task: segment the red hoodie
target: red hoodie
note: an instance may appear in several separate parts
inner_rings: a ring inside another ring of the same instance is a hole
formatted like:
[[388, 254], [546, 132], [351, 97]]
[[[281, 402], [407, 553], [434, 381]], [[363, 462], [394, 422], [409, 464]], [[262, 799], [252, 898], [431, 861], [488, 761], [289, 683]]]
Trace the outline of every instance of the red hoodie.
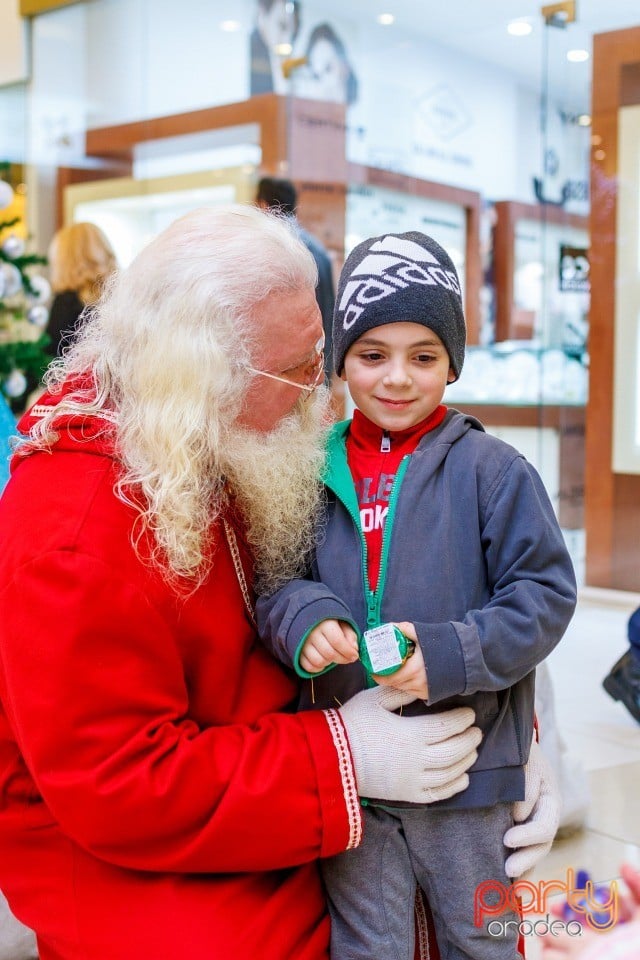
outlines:
[[[336, 712], [288, 713], [297, 699], [296, 680], [259, 645], [247, 614], [227, 542], [216, 525], [214, 567], [206, 582], [186, 599], [178, 599], [154, 570], [140, 562], [130, 542], [134, 514], [112, 492], [118, 468], [103, 420], [78, 418], [63, 425], [54, 451], [14, 458], [13, 475], [0, 502], [1, 558], [0, 663], [0, 886], [18, 917], [38, 933], [41, 960], [320, 960], [327, 960], [328, 927], [315, 859], [345, 850], [360, 840], [360, 815], [346, 737]], [[240, 539], [242, 563], [250, 581], [250, 560]], [[56, 402], [46, 395], [34, 409]], [[26, 417], [20, 427], [26, 431], [34, 419]]]

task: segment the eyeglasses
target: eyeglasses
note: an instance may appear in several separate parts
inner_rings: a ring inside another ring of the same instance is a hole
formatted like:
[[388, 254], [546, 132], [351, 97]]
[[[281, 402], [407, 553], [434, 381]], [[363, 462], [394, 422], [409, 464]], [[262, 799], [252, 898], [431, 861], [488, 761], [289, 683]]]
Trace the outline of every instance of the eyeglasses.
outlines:
[[283, 372], [292, 375], [288, 377], [275, 374], [249, 366], [245, 368], [250, 372], [295, 387], [310, 394], [315, 391], [324, 377], [324, 337], [322, 337], [315, 346], [312, 357], [302, 363]]

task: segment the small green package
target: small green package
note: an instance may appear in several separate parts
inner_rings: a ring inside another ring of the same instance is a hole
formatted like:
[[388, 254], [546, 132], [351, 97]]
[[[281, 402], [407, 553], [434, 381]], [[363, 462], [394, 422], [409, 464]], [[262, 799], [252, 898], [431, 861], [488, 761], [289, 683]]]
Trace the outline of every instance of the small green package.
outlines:
[[359, 650], [360, 659], [368, 673], [384, 676], [396, 672], [412, 654], [415, 648], [415, 643], [403, 634], [401, 630], [393, 624], [387, 623], [365, 631], [360, 641]]

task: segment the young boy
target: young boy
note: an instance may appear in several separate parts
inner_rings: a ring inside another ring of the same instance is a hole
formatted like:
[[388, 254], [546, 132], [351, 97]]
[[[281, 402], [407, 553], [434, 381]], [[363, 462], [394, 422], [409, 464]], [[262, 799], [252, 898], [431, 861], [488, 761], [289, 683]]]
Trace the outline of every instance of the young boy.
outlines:
[[[413, 232], [367, 239], [352, 251], [341, 274], [334, 318], [334, 368], [346, 381], [357, 408], [352, 421], [334, 425], [328, 443], [326, 516], [308, 580], [295, 580], [258, 604], [259, 628], [274, 654], [308, 680], [301, 700], [304, 708], [335, 706], [374, 682], [390, 684], [417, 697], [404, 713], [464, 705], [472, 707], [484, 736], [465, 791], [426, 807], [367, 802], [364, 841], [359, 848], [322, 863], [332, 919], [333, 960], [412, 959], [414, 946], [413, 897], [416, 882], [425, 890], [433, 913], [441, 956], [450, 960], [517, 958], [517, 919], [507, 911], [500, 915], [499, 937], [474, 923], [474, 896], [479, 885], [491, 880], [508, 888], [502, 837], [512, 822], [511, 805], [524, 797], [524, 768], [533, 734], [534, 667], [558, 644], [575, 607], [575, 576], [554, 513], [538, 474], [515, 449], [485, 433], [479, 421], [441, 404], [446, 385], [458, 378], [464, 361], [465, 327], [459, 280], [448, 254], [430, 237]], [[379, 653], [363, 645], [363, 632], [389, 622], [401, 627], [404, 662], [397, 671], [380, 677], [367, 673], [360, 654], [372, 671]]]

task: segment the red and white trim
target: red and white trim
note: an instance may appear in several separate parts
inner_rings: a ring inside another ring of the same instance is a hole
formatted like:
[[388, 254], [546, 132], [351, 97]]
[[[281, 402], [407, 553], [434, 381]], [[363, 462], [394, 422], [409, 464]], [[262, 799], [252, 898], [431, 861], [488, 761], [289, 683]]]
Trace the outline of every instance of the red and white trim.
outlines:
[[360, 805], [348, 738], [338, 711], [334, 710], [325, 710], [324, 713], [327, 719], [336, 751], [338, 756], [339, 766], [349, 823], [349, 840], [347, 849], [351, 849], [359, 845], [362, 839], [362, 819]]
[[422, 893], [419, 888], [416, 893], [415, 906], [415, 929], [416, 933], [417, 957], [421, 960], [430, 960], [431, 954], [429, 944], [429, 926]]

